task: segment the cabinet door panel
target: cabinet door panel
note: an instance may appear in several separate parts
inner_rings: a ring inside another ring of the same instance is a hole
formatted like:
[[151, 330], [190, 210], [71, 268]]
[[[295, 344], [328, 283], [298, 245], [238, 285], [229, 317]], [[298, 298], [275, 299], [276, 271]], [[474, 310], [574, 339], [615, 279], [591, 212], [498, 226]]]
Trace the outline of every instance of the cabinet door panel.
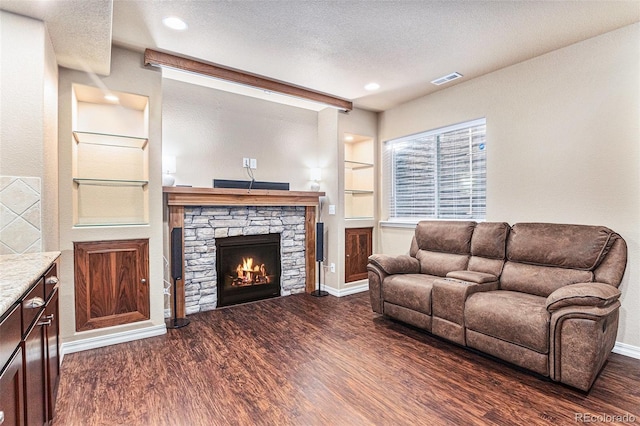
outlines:
[[60, 374], [59, 355], [59, 324], [58, 319], [59, 315], [58, 290], [57, 285], [51, 295], [46, 305], [44, 318], [52, 322], [45, 328], [46, 335], [47, 371], [47, 406], [48, 420], [52, 420], [55, 414], [55, 405]]
[[350, 282], [368, 278], [366, 269], [368, 258], [372, 253], [372, 228], [347, 228], [345, 231], [345, 282]]
[[22, 351], [20, 347], [10, 360], [0, 378], [0, 411], [2, 411], [4, 418], [3, 426], [7, 425], [12, 426], [24, 425], [24, 399], [23, 366]]
[[76, 301], [76, 329], [80, 331], [140, 321], [149, 318], [148, 261], [148, 240], [124, 240], [82, 243], [74, 243], [76, 275], [75, 279]]
[[[23, 343], [23, 350], [25, 398], [25, 403], [26, 407], [25, 414], [25, 425], [44, 425], [46, 417], [45, 392], [46, 387], [45, 364], [45, 330], [43, 326], [36, 323], [27, 335]], [[40, 321], [41, 316], [36, 320]]]

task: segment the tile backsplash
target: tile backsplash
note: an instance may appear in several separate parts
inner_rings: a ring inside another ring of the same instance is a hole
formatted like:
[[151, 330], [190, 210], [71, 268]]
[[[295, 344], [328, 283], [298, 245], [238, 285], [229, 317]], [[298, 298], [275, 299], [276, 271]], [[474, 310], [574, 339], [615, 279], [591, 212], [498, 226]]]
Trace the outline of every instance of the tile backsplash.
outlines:
[[0, 254], [15, 254], [37, 252], [42, 251], [41, 195], [41, 179], [37, 177], [0, 176]]

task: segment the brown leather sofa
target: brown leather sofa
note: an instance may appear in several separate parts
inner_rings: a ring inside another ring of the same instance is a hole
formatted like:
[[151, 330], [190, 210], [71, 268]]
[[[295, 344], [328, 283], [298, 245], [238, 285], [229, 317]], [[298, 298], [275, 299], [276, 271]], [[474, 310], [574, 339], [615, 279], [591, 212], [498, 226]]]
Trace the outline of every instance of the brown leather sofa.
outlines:
[[376, 254], [369, 257], [368, 270], [370, 298], [374, 311], [423, 329], [461, 345], [473, 348], [587, 392], [591, 387], [614, 345], [618, 326], [620, 285], [626, 266], [627, 252], [625, 240], [606, 227], [579, 225], [532, 223], [521, 223], [510, 226], [506, 223], [443, 221], [422, 221], [417, 225], [408, 255], [392, 256]]

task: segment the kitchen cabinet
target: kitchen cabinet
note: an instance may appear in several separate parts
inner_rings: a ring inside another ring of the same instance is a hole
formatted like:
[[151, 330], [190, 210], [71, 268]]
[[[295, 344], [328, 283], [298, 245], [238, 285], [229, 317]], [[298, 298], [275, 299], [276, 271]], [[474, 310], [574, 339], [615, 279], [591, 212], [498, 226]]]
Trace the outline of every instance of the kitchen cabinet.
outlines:
[[366, 269], [368, 258], [372, 253], [372, 241], [373, 227], [367, 227], [365, 228], [349, 228], [345, 229], [345, 283], [366, 279], [368, 275]]
[[0, 424], [5, 425], [24, 425], [24, 393], [23, 370], [23, 363], [21, 343], [21, 306], [17, 303], [4, 315], [4, 319], [0, 323], [0, 358], [0, 368], [2, 372], [0, 376], [0, 420]]
[[[44, 276], [39, 276], [35, 282], [26, 286], [27, 290], [12, 303], [7, 311], [0, 315], [0, 383], [0, 425], [47, 425], [53, 417], [55, 405], [55, 389], [51, 389], [53, 382], [48, 379], [59, 373], [59, 331], [57, 327], [58, 297], [57, 272], [57, 264], [53, 263]], [[45, 277], [56, 284], [45, 286]], [[5, 283], [4, 277], [0, 277], [0, 285]], [[52, 328], [54, 320], [56, 327]]]
[[149, 240], [145, 239], [135, 240], [102, 241], [94, 242], [74, 242], [76, 330], [82, 331], [130, 323], [149, 319], [150, 308], [148, 279], [149, 273]]

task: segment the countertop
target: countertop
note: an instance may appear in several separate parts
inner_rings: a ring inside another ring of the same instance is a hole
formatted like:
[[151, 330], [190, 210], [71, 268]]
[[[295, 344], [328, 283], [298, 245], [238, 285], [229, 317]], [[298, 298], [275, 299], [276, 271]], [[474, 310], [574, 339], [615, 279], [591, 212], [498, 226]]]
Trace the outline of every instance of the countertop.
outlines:
[[38, 278], [44, 274], [52, 263], [60, 256], [60, 252], [44, 252], [40, 253], [36, 253], [9, 255], [0, 255], [0, 316], [2, 316], [29, 288]]

